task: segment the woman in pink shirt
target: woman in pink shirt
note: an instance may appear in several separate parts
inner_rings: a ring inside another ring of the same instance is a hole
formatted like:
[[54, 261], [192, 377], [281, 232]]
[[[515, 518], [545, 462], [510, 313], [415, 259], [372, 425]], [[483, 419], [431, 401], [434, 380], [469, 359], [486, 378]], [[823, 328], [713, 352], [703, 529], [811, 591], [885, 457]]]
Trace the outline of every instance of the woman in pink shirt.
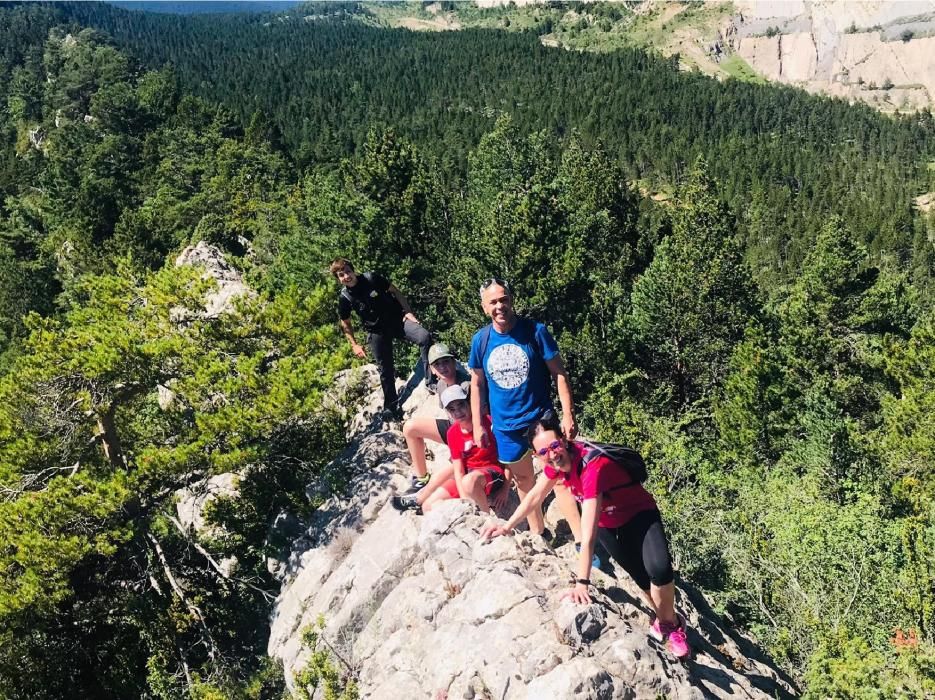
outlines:
[[536, 421], [529, 429], [528, 437], [533, 450], [545, 464], [542, 475], [505, 525], [489, 524], [480, 533], [486, 539], [509, 534], [531, 509], [541, 504], [559, 482], [572, 493], [581, 505], [582, 539], [576, 585], [562, 595], [578, 603], [590, 603], [589, 587], [593, 552], [599, 532], [602, 545], [636, 582], [656, 616], [650, 627], [650, 636], [665, 643], [670, 652], [680, 659], [690, 655], [683, 618], [674, 612], [674, 575], [662, 521], [654, 499], [639, 482], [634, 482], [624, 467], [603, 454], [585, 461], [586, 443], [564, 439], [557, 417], [548, 416]]

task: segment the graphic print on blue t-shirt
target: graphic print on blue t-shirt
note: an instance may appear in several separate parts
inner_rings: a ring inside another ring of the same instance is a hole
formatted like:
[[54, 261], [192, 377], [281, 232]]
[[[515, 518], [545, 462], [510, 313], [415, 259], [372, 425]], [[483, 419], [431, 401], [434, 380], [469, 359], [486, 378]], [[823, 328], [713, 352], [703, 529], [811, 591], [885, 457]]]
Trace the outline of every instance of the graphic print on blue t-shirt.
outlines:
[[[475, 334], [472, 342], [469, 365], [473, 369], [483, 369], [487, 380], [491, 414], [497, 430], [516, 430], [524, 428], [552, 406], [551, 397], [551, 376], [545, 362], [559, 354], [557, 344], [545, 326], [540, 323], [520, 318], [509, 333], [503, 334], [491, 328], [488, 334], [486, 327]], [[483, 350], [485, 357], [479, 357]]]
[[518, 345], [510, 344], [504, 344], [496, 347], [491, 350], [485, 363], [486, 373], [489, 379], [504, 389], [514, 389], [519, 387], [527, 381], [529, 374], [530, 360], [523, 348]]

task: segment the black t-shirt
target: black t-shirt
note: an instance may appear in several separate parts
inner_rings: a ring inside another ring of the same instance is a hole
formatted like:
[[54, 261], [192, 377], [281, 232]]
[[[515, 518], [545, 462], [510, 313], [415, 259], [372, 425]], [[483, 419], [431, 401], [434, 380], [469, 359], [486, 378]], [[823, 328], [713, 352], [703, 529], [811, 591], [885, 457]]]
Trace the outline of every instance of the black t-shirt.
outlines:
[[398, 329], [402, 326], [402, 308], [394, 296], [388, 290], [391, 282], [375, 271], [358, 275], [357, 282], [353, 287], [343, 287], [339, 295], [338, 306], [338, 315], [341, 320], [348, 320], [352, 311], [356, 312], [363, 328], [369, 331], [386, 331]]

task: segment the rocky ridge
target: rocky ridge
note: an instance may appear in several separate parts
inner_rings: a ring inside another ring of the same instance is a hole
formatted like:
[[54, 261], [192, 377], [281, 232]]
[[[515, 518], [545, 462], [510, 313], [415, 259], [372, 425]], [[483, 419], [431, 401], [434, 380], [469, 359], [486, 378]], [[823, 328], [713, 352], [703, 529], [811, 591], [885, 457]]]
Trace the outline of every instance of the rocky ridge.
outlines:
[[[324, 620], [320, 636], [348, 674], [355, 676], [362, 698], [502, 699], [772, 697], [792, 697], [796, 691], [787, 678], [746, 639], [711, 611], [703, 597], [684, 582], [678, 583], [677, 604], [688, 620], [695, 657], [686, 664], [679, 663], [645, 635], [650, 620], [634, 586], [622, 572], [611, 567], [593, 575], [599, 589], [591, 606], [577, 606], [558, 599], [571, 574], [575, 554], [570, 541], [553, 549], [542, 538], [525, 533], [481, 544], [477, 531], [490, 518], [463, 501], [448, 501], [426, 516], [396, 512], [389, 503], [390, 495], [407, 482], [408, 464], [403, 435], [374, 416], [380, 402], [374, 368], [368, 367], [363, 377], [370, 389], [362, 409], [351, 421], [348, 447], [335, 465], [353, 474], [348, 494], [325, 498], [308, 529], [278, 568], [284, 584], [272, 612], [268, 654], [282, 661], [290, 688], [311, 654], [302, 641], [303, 631]], [[407, 414], [437, 414], [438, 402], [419, 387], [406, 402]], [[437, 449], [428, 467], [448, 461], [447, 449]], [[562, 525], [550, 510], [551, 526], [561, 533]], [[322, 498], [321, 487], [310, 485], [310, 496]]]

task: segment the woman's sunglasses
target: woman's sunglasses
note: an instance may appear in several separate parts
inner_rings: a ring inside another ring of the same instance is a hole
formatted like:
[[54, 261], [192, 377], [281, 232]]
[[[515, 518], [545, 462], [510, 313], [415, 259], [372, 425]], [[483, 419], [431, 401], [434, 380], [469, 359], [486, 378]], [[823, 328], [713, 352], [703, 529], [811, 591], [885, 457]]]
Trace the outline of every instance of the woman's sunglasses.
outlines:
[[548, 453], [557, 451], [558, 449], [562, 447], [562, 440], [555, 440], [547, 446], [537, 451], [537, 454], [542, 457], [546, 456]]

